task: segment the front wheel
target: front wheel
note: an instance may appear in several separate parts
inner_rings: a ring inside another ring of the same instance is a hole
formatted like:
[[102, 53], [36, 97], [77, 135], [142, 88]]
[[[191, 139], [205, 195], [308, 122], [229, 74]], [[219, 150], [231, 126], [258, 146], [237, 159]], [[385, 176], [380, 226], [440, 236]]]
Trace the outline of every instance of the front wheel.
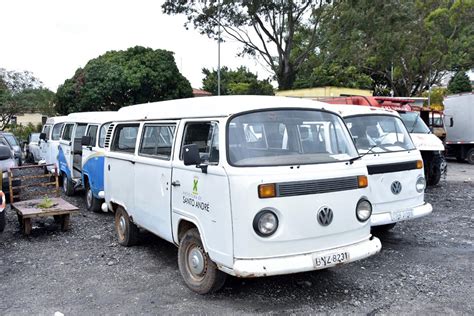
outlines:
[[88, 184], [86, 188], [86, 205], [88, 210], [93, 212], [98, 213], [101, 211], [101, 200], [94, 197], [90, 184]]
[[470, 164], [474, 164], [474, 148], [471, 148], [467, 153], [466, 158], [468, 163]]
[[217, 291], [224, 285], [227, 275], [218, 269], [216, 265], [210, 258], [204, 248], [198, 231], [196, 228], [192, 228], [185, 233], [180, 242], [178, 253], [178, 261], [179, 269], [187, 286], [193, 291], [199, 294], [205, 294]]
[[62, 184], [63, 192], [68, 196], [72, 196], [74, 193], [74, 185], [72, 181], [70, 180], [69, 179], [65, 173], [63, 173], [62, 176]]
[[139, 230], [137, 226], [131, 221], [129, 216], [125, 210], [121, 207], [118, 207], [115, 213], [115, 226], [118, 238], [119, 245], [128, 246], [132, 246], [138, 242]]

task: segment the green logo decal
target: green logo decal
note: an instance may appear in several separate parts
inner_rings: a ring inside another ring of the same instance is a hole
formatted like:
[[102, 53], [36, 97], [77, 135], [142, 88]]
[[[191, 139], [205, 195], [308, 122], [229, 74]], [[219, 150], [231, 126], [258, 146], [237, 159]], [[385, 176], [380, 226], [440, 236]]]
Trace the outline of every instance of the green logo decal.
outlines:
[[193, 181], [193, 188], [192, 193], [195, 195], [199, 194], [198, 193], [198, 181], [199, 181], [197, 177], [195, 177]]

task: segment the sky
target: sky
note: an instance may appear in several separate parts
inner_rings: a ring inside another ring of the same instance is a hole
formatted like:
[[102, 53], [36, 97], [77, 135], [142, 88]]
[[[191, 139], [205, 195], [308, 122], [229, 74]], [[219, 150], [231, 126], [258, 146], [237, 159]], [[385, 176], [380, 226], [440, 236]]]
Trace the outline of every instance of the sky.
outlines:
[[[202, 87], [202, 68], [217, 69], [217, 42], [208, 38], [192, 28], [186, 30], [183, 25], [186, 20], [184, 15], [169, 16], [162, 13], [161, 8], [162, 0], [73, 0], [0, 0], [0, 68], [19, 71], [27, 70], [33, 73], [45, 86], [53, 91], [67, 79], [73, 76], [77, 68], [85, 66], [88, 61], [110, 50], [123, 50], [138, 45], [158, 49], [164, 49], [174, 52], [176, 63], [181, 72], [191, 83], [194, 88]], [[259, 62], [250, 57], [237, 57], [236, 53], [241, 45], [235, 42], [226, 42], [221, 44], [221, 65], [233, 68], [243, 65], [263, 79], [272, 75]]]

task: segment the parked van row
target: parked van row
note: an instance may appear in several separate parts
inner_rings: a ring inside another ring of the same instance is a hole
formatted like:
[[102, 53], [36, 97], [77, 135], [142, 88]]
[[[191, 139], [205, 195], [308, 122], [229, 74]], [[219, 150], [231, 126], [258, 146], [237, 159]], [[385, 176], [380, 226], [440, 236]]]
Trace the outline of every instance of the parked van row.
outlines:
[[414, 146], [405, 126], [396, 112], [371, 108], [333, 105], [314, 101], [281, 97], [227, 96], [175, 100], [129, 106], [110, 113], [78, 113], [48, 120], [42, 135], [42, 148], [58, 146], [57, 160], [65, 193], [72, 194], [77, 188], [85, 188], [88, 209], [114, 212], [118, 242], [126, 247], [137, 243], [140, 229], [144, 229], [178, 246], [178, 265], [187, 287], [198, 293], [205, 294], [221, 288], [227, 275], [242, 277], [260, 277], [322, 269], [366, 258], [382, 250], [380, 241], [371, 234], [371, 225], [387, 230], [400, 221], [429, 214], [433, 208], [424, 199], [425, 180], [420, 152]]

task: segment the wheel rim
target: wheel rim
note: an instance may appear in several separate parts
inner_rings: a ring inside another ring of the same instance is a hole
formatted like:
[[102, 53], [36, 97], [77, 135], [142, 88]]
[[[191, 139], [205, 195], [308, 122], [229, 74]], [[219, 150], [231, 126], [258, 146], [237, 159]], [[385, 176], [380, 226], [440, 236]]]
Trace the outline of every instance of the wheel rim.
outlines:
[[192, 278], [198, 281], [203, 279], [206, 269], [206, 260], [203, 249], [197, 245], [193, 245], [188, 248], [187, 254], [187, 258], [186, 262], [187, 268]]
[[62, 180], [63, 184], [63, 191], [66, 192], [67, 192], [67, 187], [68, 187], [67, 183], [68, 179], [67, 181], [67, 176], [63, 176], [63, 182]]
[[468, 159], [468, 160], [470, 163], [474, 163], [474, 151], [473, 151], [469, 154]]
[[93, 197], [92, 192], [90, 188], [88, 188], [86, 194], [86, 199], [87, 207], [90, 208], [92, 204], [92, 199]]
[[117, 230], [120, 240], [123, 240], [125, 235], [126, 229], [126, 221], [125, 217], [121, 214], [120, 215], [117, 222]]

